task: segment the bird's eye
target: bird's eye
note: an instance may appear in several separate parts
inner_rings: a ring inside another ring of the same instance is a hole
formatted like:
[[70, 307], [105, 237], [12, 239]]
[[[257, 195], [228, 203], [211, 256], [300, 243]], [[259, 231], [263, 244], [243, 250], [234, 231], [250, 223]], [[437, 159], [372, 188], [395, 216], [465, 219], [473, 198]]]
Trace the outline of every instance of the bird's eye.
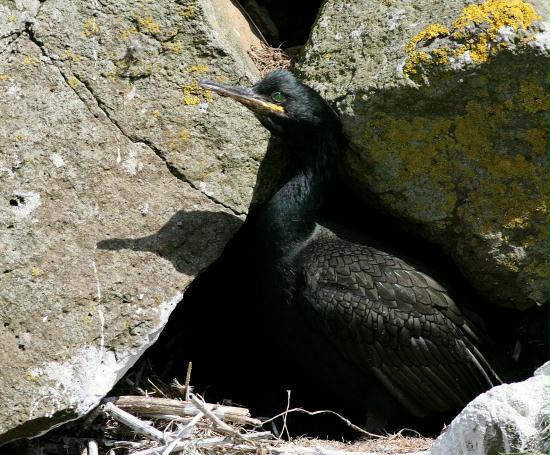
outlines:
[[275, 102], [279, 103], [283, 103], [286, 101], [286, 97], [280, 92], [274, 92], [271, 96], [271, 97]]

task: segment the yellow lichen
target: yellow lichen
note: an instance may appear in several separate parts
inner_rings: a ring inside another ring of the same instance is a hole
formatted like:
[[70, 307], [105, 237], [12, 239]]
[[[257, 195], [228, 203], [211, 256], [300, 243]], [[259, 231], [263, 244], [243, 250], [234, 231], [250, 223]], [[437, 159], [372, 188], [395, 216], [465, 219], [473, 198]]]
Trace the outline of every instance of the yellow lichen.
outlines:
[[421, 41], [427, 41], [432, 40], [439, 37], [446, 36], [449, 34], [448, 28], [440, 24], [436, 23], [430, 25], [418, 34], [411, 39], [405, 48], [407, 52], [415, 52], [417, 44]]
[[173, 42], [168, 42], [163, 44], [163, 46], [167, 51], [180, 54], [183, 50], [183, 43], [180, 41], [175, 41]]
[[121, 31], [119, 37], [120, 35], [121, 40], [126, 41], [132, 39], [136, 34], [137, 36], [138, 32], [136, 28], [132, 26], [127, 28], [126, 28]]
[[549, 106], [549, 96], [548, 91], [543, 88], [537, 81], [531, 78], [522, 81], [519, 89], [520, 101], [527, 112], [533, 113], [541, 111], [547, 111]]
[[418, 68], [421, 64], [431, 62], [431, 57], [427, 52], [421, 51], [414, 51], [409, 54], [408, 59], [403, 69], [404, 73], [409, 75], [418, 73]]
[[0, 73], [0, 81], [4, 81], [8, 79], [8, 75], [5, 73]]
[[331, 52], [326, 52], [322, 54], [322, 58], [326, 60], [328, 60], [332, 59], [333, 55]]
[[440, 49], [436, 49], [431, 52], [431, 57], [434, 64], [439, 65], [445, 64], [449, 63], [449, 53], [448, 49], [442, 48]]
[[205, 96], [205, 91], [200, 87], [197, 80], [193, 80], [190, 84], [185, 85], [183, 88], [183, 96], [182, 103], [186, 105], [196, 105], [201, 103], [201, 96]]
[[79, 84], [79, 80], [73, 75], [72, 75], [68, 77], [67, 81], [70, 87], [71, 87], [74, 91], [76, 88]]
[[153, 110], [151, 114], [154, 118], [158, 120], [161, 116], [161, 114], [159, 110]]
[[81, 60], [81, 58], [79, 55], [75, 54], [71, 47], [69, 48], [60, 55], [63, 60], [67, 60], [71, 62], [75, 63]]
[[[419, 221], [430, 221], [433, 228], [443, 229], [442, 221], [447, 217], [459, 217], [474, 233], [491, 235], [503, 228], [513, 230], [538, 230], [547, 225], [544, 221], [547, 205], [547, 169], [537, 160], [530, 160], [530, 156], [545, 157], [548, 143], [548, 131], [543, 128], [529, 128], [518, 126], [518, 133], [513, 135], [515, 140], [524, 140], [525, 146], [519, 144], [516, 152], [504, 152], [498, 144], [502, 141], [503, 130], [509, 129], [509, 120], [517, 118], [518, 114], [529, 115], [518, 100], [521, 96], [518, 90], [504, 84], [503, 91], [513, 95], [508, 108], [494, 98], [488, 98], [483, 102], [477, 99], [467, 100], [460, 114], [403, 116], [380, 113], [373, 114], [365, 130], [365, 146], [369, 151], [370, 182], [387, 205]], [[512, 270], [516, 262], [509, 258], [504, 266]], [[363, 169], [365, 164], [351, 162], [350, 168]], [[480, 177], [483, 181], [483, 190], [479, 191]], [[435, 228], [433, 220], [439, 220], [439, 225]], [[394, 193], [402, 195], [395, 198]]]
[[14, 23], [15, 21], [16, 23], [17, 17], [15, 15], [12, 15], [8, 16], [8, 22]]
[[[447, 36], [449, 32], [448, 28], [440, 24], [431, 24], [418, 34], [413, 37], [406, 45], [405, 50], [409, 55], [403, 71], [408, 74], [413, 74], [417, 72], [416, 68], [419, 64], [431, 61], [431, 57], [427, 52], [421, 51], [417, 51], [417, 45], [422, 41], [429, 41], [440, 37]], [[445, 59], [449, 59], [448, 58], [445, 52]], [[439, 58], [443, 57], [442, 53]]]
[[23, 135], [19, 134], [15, 136], [15, 140], [18, 142], [20, 142], [24, 140], [26, 138]]
[[523, 131], [522, 136], [523, 139], [533, 147], [533, 151], [542, 151], [548, 149], [548, 131], [541, 128], [531, 128]]
[[518, 216], [507, 220], [503, 223], [503, 227], [507, 229], [524, 229], [530, 226], [530, 223], [528, 218], [524, 215], [522, 216]]
[[89, 37], [95, 36], [99, 34], [99, 27], [94, 17], [90, 17], [84, 22], [83, 31], [84, 36]]
[[480, 25], [485, 23], [488, 27], [487, 31], [490, 36], [495, 37], [499, 30], [506, 26], [513, 28], [516, 32], [519, 28], [528, 29], [534, 21], [540, 19], [533, 6], [530, 4], [521, 0], [488, 0], [481, 4], [470, 4], [465, 7], [459, 17], [454, 21], [453, 26], [456, 30], [464, 29], [472, 25]]
[[180, 139], [181, 139], [184, 141], [188, 141], [190, 138], [190, 134], [187, 128], [182, 128], [179, 135]]
[[377, 112], [372, 118], [368, 130], [367, 141], [373, 168], [381, 172], [373, 175], [386, 203], [401, 206], [403, 200], [385, 200], [393, 198], [391, 192], [396, 191], [406, 193], [413, 188], [412, 182], [422, 182], [430, 188], [431, 200], [420, 197], [407, 200], [404, 209], [430, 219], [442, 219], [451, 214], [456, 203], [456, 196], [452, 179], [452, 162], [446, 155], [452, 141], [448, 134], [451, 124], [449, 120], [434, 121], [429, 118], [417, 116], [411, 119], [400, 118]]
[[204, 65], [194, 65], [189, 68], [189, 72], [201, 74], [206, 72], [207, 70], [208, 72], [208, 67]]
[[25, 56], [23, 60], [23, 62], [25, 65], [29, 65], [36, 66], [39, 64], [39, 60], [37, 57], [33, 56]]
[[39, 378], [40, 377], [31, 372], [28, 372], [25, 377], [28, 382], [34, 382], [34, 383], [38, 382]]
[[466, 47], [473, 62], [486, 62], [490, 56], [495, 54], [500, 50], [508, 46], [507, 42], [494, 43], [499, 31], [504, 27], [509, 27], [516, 32], [520, 29], [527, 30], [535, 20], [540, 19], [532, 5], [521, 0], [488, 0], [480, 5], [474, 4], [467, 5], [453, 24], [454, 30], [452, 36], [455, 40], [467, 39]]
[[160, 24], [155, 21], [152, 16], [146, 16], [148, 17], [140, 18], [138, 20], [141, 29], [146, 33], [152, 34], [156, 34], [160, 32], [161, 28]]
[[33, 266], [31, 270], [31, 273], [32, 277], [37, 277], [43, 273], [41, 269], [35, 266]]
[[198, 8], [196, 0], [192, 0], [180, 13], [181, 16], [187, 19], [192, 19], [196, 17], [198, 10]]
[[[410, 40], [405, 49], [408, 55], [404, 68], [404, 73], [408, 75], [418, 74], [418, 66], [443, 65], [449, 63], [450, 57], [457, 58], [467, 53], [473, 62], [485, 62], [492, 56], [509, 46], [509, 42], [497, 40], [499, 32], [505, 27], [511, 28], [515, 32], [528, 30], [536, 19], [540, 19], [533, 6], [521, 0], [488, 0], [481, 4], [469, 4], [464, 8], [459, 17], [455, 19], [451, 30], [440, 24], [431, 24]], [[449, 43], [427, 52], [416, 48], [421, 41], [426, 41], [449, 36]], [[521, 36], [518, 40], [518, 46], [534, 38], [531, 36]]]
[[184, 91], [184, 94], [182, 100], [183, 104], [188, 105], [195, 105], [200, 104], [201, 101], [199, 96], [192, 94], [189, 92]]
[[114, 81], [118, 76], [118, 70], [116, 66], [115, 67], [108, 71], [102, 74], [105, 76], [105, 77], [112, 81]]

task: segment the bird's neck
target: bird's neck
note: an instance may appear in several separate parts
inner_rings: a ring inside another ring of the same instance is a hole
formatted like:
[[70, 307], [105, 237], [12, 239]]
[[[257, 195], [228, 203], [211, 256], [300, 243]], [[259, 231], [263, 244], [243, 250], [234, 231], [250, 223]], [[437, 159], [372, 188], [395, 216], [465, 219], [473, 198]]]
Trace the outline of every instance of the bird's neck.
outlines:
[[322, 204], [336, 170], [338, 154], [338, 143], [336, 138], [326, 135], [306, 145], [295, 146], [300, 150], [294, 150], [290, 147], [289, 153], [299, 154], [303, 159], [298, 169], [280, 188], [265, 205], [259, 213], [259, 219], [261, 227], [262, 249], [269, 251], [276, 256], [285, 256], [290, 254], [298, 248], [310, 237], [314, 230], [319, 209]]

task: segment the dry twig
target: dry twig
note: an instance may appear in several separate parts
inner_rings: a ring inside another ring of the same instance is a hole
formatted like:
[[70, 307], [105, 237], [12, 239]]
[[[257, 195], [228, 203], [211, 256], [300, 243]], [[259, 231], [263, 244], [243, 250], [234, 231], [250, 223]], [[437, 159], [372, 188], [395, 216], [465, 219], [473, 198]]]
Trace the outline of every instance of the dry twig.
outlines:
[[[111, 401], [120, 408], [128, 412], [144, 416], [155, 418], [165, 418], [174, 416], [187, 417], [193, 417], [200, 411], [192, 402], [165, 398], [130, 396], [109, 397], [106, 401]], [[220, 419], [236, 424], [256, 426], [261, 426], [262, 421], [250, 417], [250, 413], [248, 409], [239, 407], [208, 404], [204, 404], [209, 410]]]
[[165, 443], [165, 435], [160, 431], [129, 413], [121, 409], [111, 402], [106, 402], [103, 406], [104, 411], [114, 418], [114, 419], [130, 428], [134, 431], [158, 442]]

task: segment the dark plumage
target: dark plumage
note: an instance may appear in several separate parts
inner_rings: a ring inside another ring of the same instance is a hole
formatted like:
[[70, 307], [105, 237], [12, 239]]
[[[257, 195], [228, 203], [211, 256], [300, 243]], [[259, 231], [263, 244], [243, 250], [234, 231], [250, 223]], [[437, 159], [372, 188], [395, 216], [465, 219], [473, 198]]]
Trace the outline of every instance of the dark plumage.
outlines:
[[437, 282], [400, 259], [369, 246], [350, 242], [316, 223], [319, 209], [330, 187], [338, 163], [343, 142], [339, 118], [326, 102], [312, 89], [300, 83], [287, 71], [279, 70], [271, 73], [251, 89], [230, 87], [203, 81], [203, 87], [237, 100], [253, 111], [264, 126], [282, 139], [295, 164], [293, 173], [266, 203], [251, 212], [244, 226], [251, 243], [250, 269], [254, 274], [253, 281], [261, 295], [257, 303], [288, 348], [326, 383], [347, 399], [366, 408], [369, 414], [368, 428], [377, 430], [386, 419], [404, 412], [420, 417], [458, 409], [481, 392], [501, 381], [480, 351], [482, 344], [474, 326]]

